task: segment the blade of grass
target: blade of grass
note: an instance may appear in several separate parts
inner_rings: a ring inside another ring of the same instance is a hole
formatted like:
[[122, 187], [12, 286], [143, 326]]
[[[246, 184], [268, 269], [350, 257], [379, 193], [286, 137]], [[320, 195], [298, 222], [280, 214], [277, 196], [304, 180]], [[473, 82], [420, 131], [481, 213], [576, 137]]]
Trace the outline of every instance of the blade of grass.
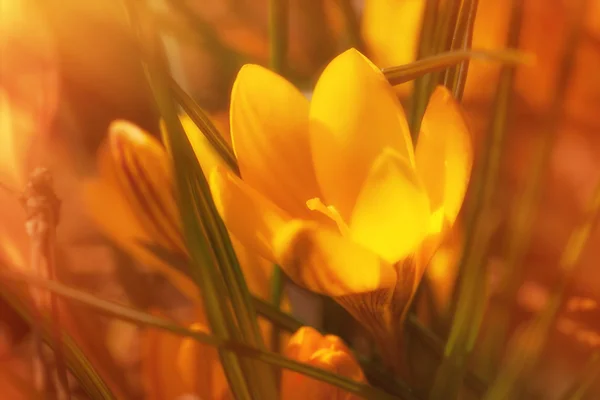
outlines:
[[[455, 399], [459, 394], [467, 365], [467, 361], [475, 343], [485, 303], [485, 292], [484, 288], [485, 276], [484, 262], [487, 248], [485, 217], [490, 215], [491, 202], [499, 170], [502, 150], [507, 129], [515, 69], [504, 65], [502, 70], [495, 102], [495, 110], [490, 129], [489, 140], [483, 160], [484, 164], [475, 177], [475, 190], [473, 200], [469, 208], [464, 248], [459, 267], [460, 277], [456, 310], [451, 326], [449, 338], [446, 344], [443, 360], [436, 374], [436, 378], [429, 399]], [[510, 47], [517, 47], [522, 17], [522, 1], [513, 0], [508, 41]]]
[[270, 65], [272, 70], [280, 74], [285, 74], [287, 66], [287, 59], [289, 36], [289, 7], [288, 0], [269, 0], [269, 23], [270, 45]]
[[513, 397], [519, 391], [539, 361], [547, 341], [549, 332], [553, 325], [561, 307], [564, 294], [573, 277], [573, 273], [587, 244], [592, 232], [596, 227], [600, 216], [600, 182], [596, 187], [582, 221], [573, 231], [560, 258], [559, 265], [563, 277], [551, 294], [547, 307], [539, 313], [533, 322], [527, 326], [522, 334], [517, 336], [509, 350], [505, 361], [483, 400], [500, 400]]
[[[438, 9], [440, 5], [440, 0], [427, 0], [425, 6], [423, 20], [420, 34], [419, 45], [417, 60], [420, 60], [435, 55], [434, 47], [435, 31], [438, 20]], [[411, 101], [411, 109], [409, 119], [409, 124], [414, 144], [418, 134], [418, 127], [420, 123], [420, 117], [424, 112], [424, 107], [429, 96], [427, 89], [431, 75], [424, 74], [416, 79]]]
[[[172, 100], [167, 77], [167, 64], [160, 40], [150, 26], [141, 24], [139, 12], [144, 11], [137, 8], [139, 4], [127, 2], [131, 22], [148, 59], [144, 64], [150, 85], [169, 134], [164, 138], [167, 149], [171, 154], [173, 162], [178, 199], [187, 247], [192, 260], [190, 271], [193, 278], [201, 290], [210, 327], [216, 335], [227, 340], [233, 338], [242, 340], [229, 304], [230, 285], [226, 285], [217, 265], [224, 256], [216, 254], [217, 250], [210, 239], [206, 220], [212, 217], [206, 211], [206, 195], [200, 191], [204, 177], [187, 140], [177, 113], [177, 109]], [[220, 351], [219, 355], [227, 378], [234, 396], [240, 399], [251, 399], [260, 394], [255, 377], [256, 372], [248, 362], [241, 360], [234, 354]]]
[[163, 318], [133, 309], [129, 307], [105, 300], [54, 281], [45, 280], [37, 277], [21, 273], [9, 268], [0, 269], [0, 279], [26, 283], [40, 287], [53, 292], [63, 297], [93, 308], [106, 315], [143, 326], [158, 328], [183, 337], [190, 337], [201, 343], [218, 348], [224, 351], [237, 354], [241, 356], [263, 361], [274, 366], [287, 369], [301, 373], [316, 379], [336, 386], [367, 399], [382, 400], [399, 399], [373, 387], [357, 382], [336, 374], [282, 357], [276, 353], [252, 347], [245, 344], [224, 339], [213, 335], [179, 326]]
[[193, 122], [197, 125], [209, 142], [218, 153], [230, 169], [239, 176], [239, 169], [233, 149], [231, 147], [219, 132], [210, 119], [202, 109], [181, 87], [172, 77], [170, 80], [170, 86], [173, 96]]
[[[272, 70], [280, 75], [284, 75], [287, 67], [287, 59], [289, 36], [289, 0], [269, 0], [269, 11], [270, 23], [269, 27], [270, 43], [270, 65]], [[271, 301], [275, 308], [280, 309], [281, 304], [285, 288], [283, 272], [279, 266], [275, 264], [271, 280]], [[277, 326], [273, 326], [271, 333], [270, 343], [273, 351], [278, 351], [281, 345], [280, 340], [280, 332]]]
[[441, 71], [471, 59], [479, 59], [489, 61], [496, 61], [508, 66], [512, 66], [524, 64], [526, 65], [531, 64], [533, 60], [532, 56], [519, 51], [513, 50], [492, 51], [472, 49], [468, 50], [449, 51], [425, 58], [405, 65], [386, 68], [381, 70], [392, 85], [398, 85], [404, 83], [432, 72]]
[[539, 139], [531, 166], [531, 174], [528, 182], [516, 203], [509, 218], [509, 230], [510, 234], [507, 239], [505, 265], [505, 272], [500, 283], [500, 299], [504, 300], [491, 310], [497, 328], [490, 331], [490, 335], [486, 346], [489, 350], [489, 364], [486, 368], [492, 375], [496, 367], [505, 342], [511, 313], [515, 306], [518, 290], [521, 282], [523, 261], [529, 242], [538, 204], [540, 199], [544, 175], [550, 160], [551, 153], [559, 128], [559, 124], [562, 117], [564, 104], [575, 59], [575, 53], [581, 32], [586, 0], [578, 0], [577, 8], [572, 18], [563, 48], [563, 55], [553, 96], [553, 101], [547, 115], [547, 119]]
[[[478, 0], [464, 0], [461, 4], [452, 42], [450, 49], [455, 50], [461, 49], [465, 50], [471, 47], [474, 24], [478, 5]], [[451, 89], [455, 98], [459, 100], [462, 99], [469, 63], [470, 62], [466, 61], [454, 68], [447, 70], [444, 79], [444, 85]]]

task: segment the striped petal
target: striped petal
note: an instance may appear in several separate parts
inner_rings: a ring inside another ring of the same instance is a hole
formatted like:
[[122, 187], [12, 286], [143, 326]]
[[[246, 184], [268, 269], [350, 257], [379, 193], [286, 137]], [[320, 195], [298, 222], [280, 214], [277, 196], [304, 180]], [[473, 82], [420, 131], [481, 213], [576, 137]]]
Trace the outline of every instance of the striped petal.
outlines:
[[170, 162], [164, 149], [157, 140], [133, 124], [122, 121], [118, 121], [111, 124], [109, 131], [109, 159], [100, 154], [100, 173], [103, 174], [103, 170], [113, 164], [115, 177], [119, 188], [132, 206], [144, 228], [148, 232], [168, 249], [172, 251], [185, 252], [185, 246], [183, 240], [179, 214], [174, 196]]
[[177, 268], [150, 251], [144, 244], [155, 244], [185, 260], [187, 253], [179, 225], [180, 220], [176, 206], [166, 154], [160, 144], [155, 139], [132, 124], [125, 122], [115, 122], [110, 126], [109, 140], [102, 145], [98, 154], [98, 176], [83, 183], [82, 195], [91, 218], [103, 232], [117, 244], [144, 264], [161, 272], [185, 294], [192, 299], [198, 299], [198, 289], [189, 278], [185, 270]]

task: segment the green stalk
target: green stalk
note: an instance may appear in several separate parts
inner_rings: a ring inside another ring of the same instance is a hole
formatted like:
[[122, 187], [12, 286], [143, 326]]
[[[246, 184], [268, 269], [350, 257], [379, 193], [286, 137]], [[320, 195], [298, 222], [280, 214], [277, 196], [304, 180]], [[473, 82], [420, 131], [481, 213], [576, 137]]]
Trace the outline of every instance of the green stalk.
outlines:
[[[473, 349], [480, 325], [485, 304], [485, 278], [484, 261], [490, 234], [484, 220], [489, 213], [498, 175], [505, 136], [508, 128], [507, 124], [515, 72], [513, 68], [505, 66], [502, 70], [495, 102], [495, 110], [490, 131], [489, 142], [483, 159], [485, 164], [476, 176], [474, 198], [468, 216], [465, 243], [459, 267], [461, 280], [459, 286], [457, 307], [444, 353], [444, 359], [438, 369], [430, 396], [430, 400], [453, 399], [458, 397], [466, 371], [468, 358]], [[512, 5], [511, 27], [508, 40], [511, 47], [515, 47], [519, 37], [522, 15], [522, 1], [513, 0]]]
[[269, 20], [270, 42], [270, 65], [272, 70], [280, 74], [285, 74], [287, 67], [287, 58], [289, 38], [289, 5], [288, 0], [269, 0]]
[[[445, 0], [441, 2], [437, 2], [438, 12], [435, 17], [435, 22], [429, 50], [432, 55], [450, 50], [452, 39], [452, 35], [461, 1], [459, 0]], [[441, 76], [439, 72], [433, 72], [423, 77], [418, 88], [419, 92], [415, 94], [411, 119], [411, 133], [415, 144], [418, 136], [423, 115], [424, 115], [429, 98], [434, 89], [441, 81]], [[427, 18], [427, 5], [425, 18]]]
[[515, 306], [518, 291], [522, 278], [522, 265], [531, 235], [531, 229], [533, 225], [542, 190], [544, 174], [547, 168], [563, 114], [563, 108], [569, 85], [569, 80], [574, 66], [575, 54], [581, 32], [586, 0], [578, 0], [577, 9], [573, 16], [563, 48], [563, 55], [555, 88], [552, 105], [548, 111], [546, 123], [542, 128], [545, 134], [541, 135], [531, 166], [531, 176], [520, 197], [516, 202], [517, 206], [513, 209], [509, 219], [509, 233], [506, 250], [505, 269], [500, 285], [500, 297], [503, 301], [491, 310], [497, 328], [492, 330], [487, 340], [490, 353], [488, 371], [493, 374], [506, 340], [511, 313]]
[[230, 169], [239, 176], [239, 169], [234, 151], [228, 143], [219, 132], [210, 119], [197, 103], [193, 99], [190, 95], [186, 93], [174, 79], [170, 79], [170, 86], [173, 96], [193, 122], [197, 125], [202, 133], [217, 152]]
[[514, 50], [491, 51], [471, 49], [467, 50], [450, 51], [427, 57], [409, 64], [381, 69], [391, 85], [398, 85], [415, 79], [423, 76], [428, 73], [442, 71], [472, 59], [477, 59], [489, 61], [496, 61], [508, 66], [527, 65], [531, 64], [532, 57], [524, 53]]
[[[282, 75], [285, 73], [287, 66], [287, 57], [289, 37], [289, 0], [270, 0], [269, 5], [270, 27], [270, 65], [272, 70]], [[280, 309], [285, 289], [284, 275], [279, 265], [274, 265], [271, 281], [271, 302], [276, 309]], [[280, 329], [274, 324], [271, 333], [270, 343], [273, 351], [278, 351], [281, 345], [280, 340]]]
[[[478, 0], [464, 0], [461, 4], [452, 42], [450, 49], [455, 50], [460, 49], [465, 50], [471, 47], [474, 24], [478, 5]], [[469, 63], [466, 61], [454, 68], [447, 70], [444, 80], [444, 85], [451, 89], [455, 98], [460, 100], [464, 91]]]
[[[417, 56], [417, 61], [435, 54], [434, 48], [435, 28], [438, 22], [438, 9], [440, 5], [440, 0], [427, 0], [425, 7], [419, 42], [419, 48]], [[430, 94], [427, 90], [431, 78], [431, 74], [427, 74], [419, 77], [416, 79], [412, 96], [410, 117], [409, 122], [413, 142], [416, 143], [417, 141], [421, 118], [424, 113], [426, 104]]]

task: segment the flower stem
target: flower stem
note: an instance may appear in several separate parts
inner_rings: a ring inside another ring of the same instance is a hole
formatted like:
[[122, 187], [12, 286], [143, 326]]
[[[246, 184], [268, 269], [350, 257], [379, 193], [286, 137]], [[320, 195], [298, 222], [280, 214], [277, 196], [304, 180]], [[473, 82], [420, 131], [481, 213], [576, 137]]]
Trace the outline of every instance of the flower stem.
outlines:
[[287, 59], [289, 36], [289, 5], [288, 0], [270, 0], [269, 15], [270, 47], [270, 65], [272, 70], [283, 75], [287, 68]]

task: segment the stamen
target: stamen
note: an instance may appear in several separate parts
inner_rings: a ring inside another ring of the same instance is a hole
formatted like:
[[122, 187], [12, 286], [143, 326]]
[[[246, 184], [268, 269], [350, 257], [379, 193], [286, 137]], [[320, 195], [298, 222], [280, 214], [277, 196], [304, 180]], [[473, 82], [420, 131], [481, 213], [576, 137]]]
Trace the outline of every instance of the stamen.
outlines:
[[348, 226], [341, 216], [338, 211], [335, 207], [331, 205], [327, 206], [318, 198], [313, 198], [306, 202], [307, 207], [312, 211], [316, 211], [321, 213], [329, 218], [335, 222], [340, 232], [344, 236], [351, 236], [350, 230]]

